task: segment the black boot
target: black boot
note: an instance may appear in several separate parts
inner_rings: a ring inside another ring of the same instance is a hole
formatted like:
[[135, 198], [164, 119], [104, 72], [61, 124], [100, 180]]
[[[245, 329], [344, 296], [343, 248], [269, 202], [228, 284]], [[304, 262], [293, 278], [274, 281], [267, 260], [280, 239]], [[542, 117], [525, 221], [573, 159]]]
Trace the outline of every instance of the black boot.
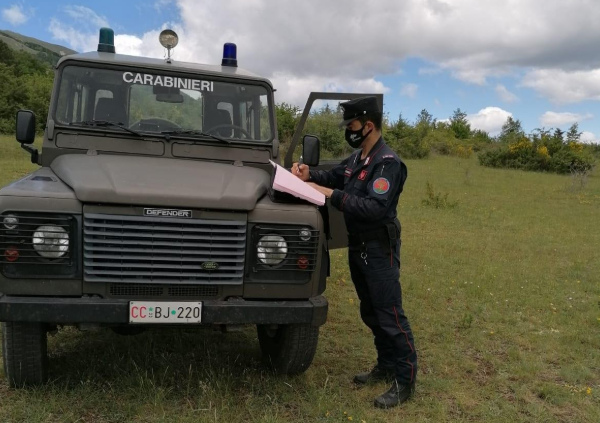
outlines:
[[415, 382], [407, 385], [400, 384], [396, 381], [394, 381], [390, 389], [386, 392], [378, 397], [374, 401], [374, 405], [379, 408], [383, 408], [385, 409], [394, 407], [408, 400], [413, 394], [415, 390]]
[[388, 382], [393, 380], [395, 376], [394, 371], [390, 369], [386, 369], [379, 367], [377, 364], [370, 372], [366, 372], [357, 374], [353, 379], [354, 383], [361, 385], [382, 381], [386, 381]]

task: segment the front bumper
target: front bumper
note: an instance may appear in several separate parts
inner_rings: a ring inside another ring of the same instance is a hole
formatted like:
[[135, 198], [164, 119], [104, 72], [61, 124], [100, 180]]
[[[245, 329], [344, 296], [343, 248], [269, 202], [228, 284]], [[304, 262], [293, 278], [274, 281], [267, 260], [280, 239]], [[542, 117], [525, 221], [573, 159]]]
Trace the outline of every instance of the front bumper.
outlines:
[[[7, 322], [38, 322], [62, 324], [92, 323], [99, 324], [129, 324], [129, 300], [123, 300], [92, 298], [19, 297], [0, 295], [0, 321]], [[285, 301], [251, 301], [240, 299], [234, 299], [221, 301], [213, 300], [202, 301], [202, 324], [310, 324], [315, 327], [325, 324], [328, 306], [327, 300], [321, 295], [307, 300]]]

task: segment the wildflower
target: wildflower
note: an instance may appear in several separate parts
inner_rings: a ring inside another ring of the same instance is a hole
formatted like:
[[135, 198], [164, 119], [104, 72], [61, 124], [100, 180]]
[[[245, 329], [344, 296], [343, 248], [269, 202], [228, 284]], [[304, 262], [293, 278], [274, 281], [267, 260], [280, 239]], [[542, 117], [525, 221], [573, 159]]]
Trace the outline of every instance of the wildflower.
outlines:
[[494, 333], [494, 331], [490, 331], [490, 335], [493, 335]]
[[568, 143], [570, 150], [575, 152], [579, 152], [583, 151], [583, 143], [581, 143], [576, 141], [572, 141]]
[[353, 417], [352, 416], [348, 416], [347, 420], [348, 419], [350, 421], [354, 420], [353, 419]]
[[325, 417], [329, 417], [330, 415], [329, 411], [328, 410], [325, 414]]
[[591, 387], [587, 387], [586, 392], [587, 395], [591, 395], [592, 391], [592, 388]]
[[550, 156], [548, 150], [549, 149], [545, 146], [541, 146], [537, 148], [537, 153], [544, 158], [549, 158]]

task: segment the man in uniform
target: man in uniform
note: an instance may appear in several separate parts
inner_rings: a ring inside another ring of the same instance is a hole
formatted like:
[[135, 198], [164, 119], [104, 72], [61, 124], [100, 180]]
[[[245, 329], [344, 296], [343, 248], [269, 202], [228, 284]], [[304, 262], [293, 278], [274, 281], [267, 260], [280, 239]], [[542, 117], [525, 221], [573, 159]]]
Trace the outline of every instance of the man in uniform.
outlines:
[[370, 96], [356, 99], [340, 104], [343, 109], [343, 121], [340, 126], [346, 126], [345, 139], [354, 148], [360, 148], [330, 171], [310, 170], [307, 165], [294, 163], [292, 173], [311, 184], [328, 198], [333, 206], [343, 212], [349, 239], [349, 265], [352, 279], [360, 301], [360, 312], [363, 322], [372, 330], [377, 354], [377, 363], [370, 372], [358, 374], [354, 377], [354, 382], [361, 385], [377, 381], [387, 381], [392, 383], [389, 390], [375, 399], [374, 405], [381, 408], [393, 407], [407, 400], [414, 393], [417, 370], [417, 356], [409, 323], [403, 311], [401, 289], [399, 281], [400, 251], [400, 224], [397, 218], [397, 203], [407, 176], [407, 168], [394, 151], [385, 144], [381, 135], [382, 113], [375, 97]]

